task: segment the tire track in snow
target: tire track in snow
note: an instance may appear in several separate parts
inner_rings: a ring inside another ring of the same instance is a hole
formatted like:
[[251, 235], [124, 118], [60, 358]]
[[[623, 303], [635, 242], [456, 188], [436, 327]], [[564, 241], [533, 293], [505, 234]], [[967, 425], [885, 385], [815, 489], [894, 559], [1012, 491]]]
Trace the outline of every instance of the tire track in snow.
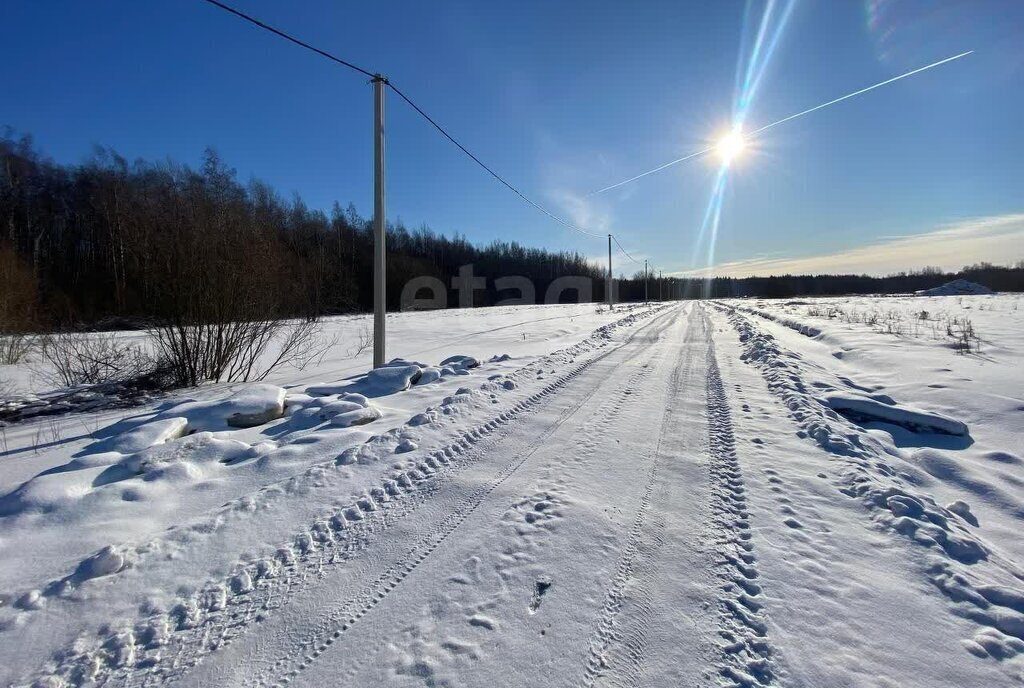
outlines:
[[749, 687], [772, 685], [774, 676], [772, 657], [760, 588], [746, 502], [745, 486], [738, 457], [726, 392], [717, 362], [713, 341], [709, 341], [707, 353], [707, 380], [706, 389], [710, 460], [709, 470], [712, 480], [711, 509], [718, 555], [715, 570], [722, 583], [719, 614], [720, 620], [719, 633], [723, 640], [723, 664], [719, 668], [720, 675], [736, 686]]
[[926, 564], [920, 567], [924, 576], [950, 600], [952, 613], [975, 622], [981, 627], [972, 638], [961, 640], [966, 651], [979, 658], [1000, 661], [1019, 681], [1024, 650], [1024, 573], [1016, 563], [1003, 557], [977, 533], [970, 530], [960, 515], [940, 506], [933, 496], [903, 480], [884, 459], [885, 450], [877, 441], [853, 423], [821, 405], [808, 391], [797, 355], [779, 344], [775, 337], [758, 327], [751, 317], [726, 304], [714, 304], [736, 330], [743, 352], [741, 359], [758, 369], [771, 393], [788, 409], [789, 417], [799, 426], [799, 435], [813, 442], [844, 465], [841, 476], [833, 482], [840, 492], [863, 503], [876, 527], [899, 535], [926, 549]]
[[[547, 440], [595, 396], [601, 386], [595, 386], [540, 435], [531, 440], [516, 460], [506, 463], [492, 479], [477, 490], [425, 536], [401, 559], [386, 570], [375, 580], [358, 594], [333, 610], [317, 623], [317, 628], [305, 641], [283, 653], [267, 672], [272, 676], [258, 676], [244, 684], [254, 686], [280, 686], [287, 685], [309, 667], [363, 617], [375, 607], [416, 569], [453, 533], [477, 511], [486, 498], [545, 446]], [[648, 364], [639, 368], [629, 379], [623, 388], [628, 393], [612, 394], [601, 406], [596, 414], [599, 424], [605, 425], [611, 422], [631, 395], [628, 391], [636, 387], [652, 370]], [[377, 643], [374, 650], [356, 659], [355, 664], [346, 671], [346, 680], [350, 681], [381, 649], [383, 643]], [[621, 348], [603, 354], [602, 359]], [[584, 367], [588, 367], [600, 359], [595, 359]]]
[[[669, 313], [658, 312], [628, 315], [623, 321], [633, 322], [644, 315], [655, 316], [628, 335], [623, 342], [577, 365], [541, 389], [494, 418], [462, 433], [454, 442], [432, 452], [396, 480], [388, 479], [365, 495], [306, 526], [291, 542], [281, 546], [274, 557], [242, 566], [222, 581], [215, 581], [168, 612], [160, 613], [102, 638], [97, 646], [87, 647], [81, 640], [60, 655], [56, 667], [38, 676], [39, 680], [58, 679], [72, 685], [161, 685], [181, 679], [206, 656], [227, 645], [275, 609], [284, 605], [299, 590], [326, 575], [327, 570], [352, 559], [378, 539], [389, 527], [411, 513], [440, 491], [442, 485], [473, 462], [482, 449], [477, 444], [500, 429], [507, 436], [509, 425], [523, 415], [540, 409], [543, 403], [593, 365], [625, 347]], [[532, 368], [545, 369], [560, 357], [574, 358], [586, 350], [584, 342], [530, 364], [513, 375], [521, 375]], [[596, 392], [596, 388], [563, 413], [556, 426], [569, 417]], [[610, 326], [604, 326], [595, 332], [604, 334]]]
[[[627, 401], [636, 398], [635, 391], [643, 380], [649, 376], [653, 369], [652, 362], [648, 361], [633, 374], [624, 386], [608, 396], [609, 397], [574, 434], [573, 438], [579, 438], [577, 444], [578, 450], [570, 460], [560, 459], [552, 462], [546, 468], [556, 465], [564, 469], [580, 469], [586, 466], [597, 447], [603, 430], [617, 419]], [[352, 684], [357, 684], [356, 678], [363, 668], [373, 660], [384, 647], [393, 643], [394, 639], [386, 632], [380, 641], [376, 643], [372, 651], [363, 654], [354, 660], [354, 664], [345, 671], [345, 680]], [[570, 491], [573, 485], [565, 480], [565, 474], [561, 473], [556, 489], [563, 491]], [[534, 486], [534, 492], [546, 489], [543, 485]]]
[[[680, 363], [673, 369], [670, 390], [656, 450], [640, 502], [596, 628], [592, 636], [581, 685], [588, 688], [598, 685], [637, 687], [643, 684], [644, 656], [649, 632], [658, 613], [651, 587], [660, 570], [658, 551], [664, 542], [664, 523], [658, 508], [652, 508], [653, 494], [668, 477], [662, 477], [665, 457], [679, 450], [680, 437], [675, 431], [686, 377], [702, 377], [708, 438], [708, 522], [706, 527], [713, 576], [719, 581], [717, 632], [722, 641], [718, 661], [713, 667], [726, 685], [753, 688], [773, 685], [772, 651], [768, 639], [761, 592], [746, 508], [745, 488], [735, 445], [728, 402], [710, 335], [712, 328], [705, 312], [694, 308], [685, 342], [702, 344], [699, 353], [688, 345]], [[641, 552], [641, 545], [646, 539], [647, 551]], [[665, 501], [663, 508], [671, 508], [671, 501]]]
[[[659, 469], [664, 457], [662, 447], [673, 419], [674, 401], [681, 393], [683, 372], [689, 369], [690, 361], [688, 356], [685, 365], [673, 365], [665, 411], [662, 416], [659, 435], [648, 470], [636, 513], [626, 537], [626, 543], [620, 555], [595, 629], [591, 635], [581, 685], [590, 688], [604, 679], [613, 684], [627, 686], [639, 685], [639, 670], [642, 664], [648, 622], [654, 615], [654, 601], [647, 586], [639, 585], [630, 590], [630, 626], [624, 630], [617, 629], [619, 616], [625, 606], [627, 589], [635, 582], [635, 573], [641, 548], [641, 537], [646, 534], [656, 546], [660, 545], [663, 522], [656, 513], [648, 524], [653, 492], [657, 482]], [[698, 311], [695, 306], [691, 311], [685, 339], [690, 340]], [[625, 664], [621, 661], [624, 653]]]

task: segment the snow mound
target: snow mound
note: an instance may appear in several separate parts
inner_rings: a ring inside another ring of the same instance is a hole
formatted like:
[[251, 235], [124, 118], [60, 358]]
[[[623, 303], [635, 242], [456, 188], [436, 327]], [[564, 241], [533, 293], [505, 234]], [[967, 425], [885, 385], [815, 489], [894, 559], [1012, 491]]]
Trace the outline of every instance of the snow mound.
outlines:
[[416, 384], [419, 385], [429, 384], [440, 381], [445, 373], [446, 369], [434, 367], [427, 367], [421, 370], [421, 375]]
[[480, 366], [479, 360], [469, 355], [456, 355], [446, 359], [437, 366], [433, 366], [417, 361], [413, 361], [397, 358], [379, 368], [371, 370], [353, 382], [315, 385], [306, 388], [306, 394], [316, 396], [328, 396], [355, 392], [370, 398], [386, 396], [408, 390], [413, 386], [439, 382], [442, 378], [457, 375], [469, 375], [469, 370]]
[[824, 399], [825, 404], [833, 410], [854, 420], [879, 421], [901, 426], [915, 432], [935, 432], [952, 435], [965, 436], [969, 434], [967, 425], [957, 420], [935, 413], [900, 405], [890, 405], [868, 398], [840, 393], [828, 394]]
[[122, 434], [114, 436], [90, 448], [90, 453], [98, 453], [112, 451], [121, 454], [129, 454], [182, 437], [186, 434], [188, 426], [188, 419], [180, 416], [172, 416], [142, 424]]
[[[121, 431], [125, 424], [120, 421], [106, 430], [111, 434], [88, 446], [75, 457], [81, 458], [113, 452], [120, 455], [131, 455], [198, 432], [214, 432], [259, 426], [284, 416], [286, 391], [279, 386], [267, 384], [251, 384], [243, 387], [228, 397], [218, 400], [202, 401], [188, 400], [175, 404], [137, 424], [129, 426], [127, 430]], [[78, 461], [77, 467], [85, 467], [85, 463]]]
[[283, 416], [286, 391], [282, 388], [275, 385], [265, 384], [253, 384], [247, 386], [225, 401], [223, 405], [233, 412], [226, 419], [229, 426], [240, 428], [252, 427], [264, 424]]
[[282, 417], [284, 413], [286, 391], [279, 386], [268, 384], [249, 384], [242, 387], [226, 398], [204, 401], [188, 400], [170, 407], [153, 418], [154, 422], [180, 417], [187, 419], [187, 433], [207, 431], [223, 431], [233, 428], [245, 428], [264, 424]]
[[341, 427], [350, 427], [356, 425], [364, 425], [380, 418], [383, 414], [375, 407], [369, 406], [367, 407], [360, 407], [337, 415], [331, 418], [330, 422], [332, 426]]
[[180, 442], [160, 445], [126, 456], [97, 477], [93, 485], [98, 486], [142, 475], [147, 482], [161, 480], [180, 483], [194, 483], [202, 479], [205, 473], [204, 466], [220, 463], [234, 463], [251, 454], [249, 445], [236, 440], [219, 438], [208, 431], [189, 436]]
[[346, 393], [339, 396], [333, 395], [316, 398], [307, 397], [308, 401], [303, 401], [300, 408], [293, 408], [290, 419], [291, 426], [295, 428], [311, 428], [326, 421], [336, 427], [347, 427], [365, 424], [381, 418], [381, 412], [370, 404], [366, 396], [355, 393]]
[[128, 563], [126, 555], [113, 546], [107, 546], [94, 555], [81, 562], [76, 572], [76, 576], [81, 580], [85, 580], [110, 575], [121, 571]]
[[386, 366], [372, 370], [362, 380], [361, 392], [366, 396], [371, 397], [383, 396], [406, 390], [413, 384], [419, 381], [423, 370], [417, 365]]
[[963, 279], [957, 279], [940, 286], [916, 292], [916, 294], [923, 296], [978, 295], [990, 295], [996, 292], [983, 285]]
[[464, 370], [478, 367], [480, 363], [477, 359], [471, 356], [463, 355], [455, 355], [445, 359], [439, 364], [443, 367], [447, 366], [456, 370]]

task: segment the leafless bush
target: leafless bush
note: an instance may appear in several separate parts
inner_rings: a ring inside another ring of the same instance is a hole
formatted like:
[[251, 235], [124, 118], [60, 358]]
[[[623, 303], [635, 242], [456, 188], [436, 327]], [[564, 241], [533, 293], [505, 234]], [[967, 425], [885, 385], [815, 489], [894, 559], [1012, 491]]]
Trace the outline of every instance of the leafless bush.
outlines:
[[349, 358], [354, 358], [373, 346], [373, 334], [369, 324], [363, 323], [356, 335], [353, 345], [353, 348], [349, 354]]
[[34, 347], [36, 343], [35, 337], [22, 333], [11, 333], [0, 335], [0, 364], [7, 365], [13, 365], [22, 361], [25, 357]]
[[332, 344], [318, 336], [321, 330], [319, 321], [287, 321], [268, 319], [254, 319], [245, 321], [217, 322], [195, 325], [164, 325], [151, 330], [161, 360], [166, 363], [177, 385], [193, 386], [207, 380], [235, 382], [264, 380], [270, 372], [285, 364], [301, 368], [316, 360], [321, 359]]
[[807, 316], [820, 317], [831, 319], [847, 319], [846, 314], [842, 309], [837, 306], [829, 305], [816, 305], [807, 307]]
[[318, 321], [307, 320], [306, 324], [311, 327], [312, 331], [304, 337], [298, 346], [293, 347], [293, 352], [281, 363], [302, 371], [311, 365], [319, 365], [329, 351], [338, 345], [341, 336], [337, 333], [329, 335], [325, 332]]
[[295, 305], [310, 291], [295, 283], [300, 271], [285, 246], [289, 238], [252, 222], [242, 196], [233, 184], [233, 173], [211, 157], [204, 171], [206, 183], [188, 189], [189, 207], [177, 209], [186, 216], [175, 236], [164, 239], [160, 249], [164, 258], [151, 269], [155, 322], [150, 330], [159, 359], [167, 363], [177, 385], [192, 386], [205, 381], [233, 381], [262, 380], [280, 364], [302, 365], [316, 359], [322, 348], [314, 294], [309, 293], [308, 318], [297, 320], [286, 319], [295, 313]]
[[[0, 402], [13, 396], [14, 394], [14, 386], [12, 382], [0, 376]], [[3, 428], [2, 424], [0, 424], [0, 428]]]
[[42, 360], [48, 365], [38, 369], [42, 378], [53, 385], [72, 386], [86, 384], [127, 383], [153, 376], [160, 367], [153, 357], [136, 344], [122, 341], [112, 334], [98, 334], [83, 332], [64, 332], [45, 336], [41, 340], [40, 350]]
[[882, 324], [882, 329], [885, 333], [899, 336], [905, 334], [905, 327], [903, 314], [895, 310], [889, 310], [884, 314]]
[[967, 318], [957, 318], [955, 317], [947, 322], [947, 336], [953, 339], [952, 347], [957, 353], [964, 354], [980, 351], [980, 337], [978, 337], [973, 327], [971, 320]]

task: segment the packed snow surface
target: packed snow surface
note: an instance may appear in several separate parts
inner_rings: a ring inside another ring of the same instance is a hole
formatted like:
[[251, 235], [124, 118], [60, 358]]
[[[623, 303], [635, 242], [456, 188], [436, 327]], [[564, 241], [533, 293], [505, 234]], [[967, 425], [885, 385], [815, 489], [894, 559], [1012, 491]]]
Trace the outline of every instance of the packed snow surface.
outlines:
[[75, 393], [44, 390], [30, 367], [0, 369], [34, 409], [58, 399], [60, 415], [20, 415], [0, 430], [0, 685], [598, 686], [1014, 686], [1024, 681], [1024, 322], [1020, 295], [674, 302], [609, 310], [592, 305], [500, 308], [389, 315], [392, 361], [373, 371], [364, 345], [366, 317], [328, 320], [328, 351], [303, 369], [280, 368], [262, 383], [207, 385], [127, 408], [74, 406]]

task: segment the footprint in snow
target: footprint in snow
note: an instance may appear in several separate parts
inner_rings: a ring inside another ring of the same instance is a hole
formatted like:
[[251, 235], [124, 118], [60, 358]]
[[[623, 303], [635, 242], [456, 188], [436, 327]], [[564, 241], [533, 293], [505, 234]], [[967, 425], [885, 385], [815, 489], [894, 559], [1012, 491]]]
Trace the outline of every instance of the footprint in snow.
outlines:
[[530, 613], [532, 614], [537, 612], [541, 603], [542, 598], [553, 585], [552, 579], [548, 576], [540, 576], [535, 582], [535, 590], [529, 608]]

